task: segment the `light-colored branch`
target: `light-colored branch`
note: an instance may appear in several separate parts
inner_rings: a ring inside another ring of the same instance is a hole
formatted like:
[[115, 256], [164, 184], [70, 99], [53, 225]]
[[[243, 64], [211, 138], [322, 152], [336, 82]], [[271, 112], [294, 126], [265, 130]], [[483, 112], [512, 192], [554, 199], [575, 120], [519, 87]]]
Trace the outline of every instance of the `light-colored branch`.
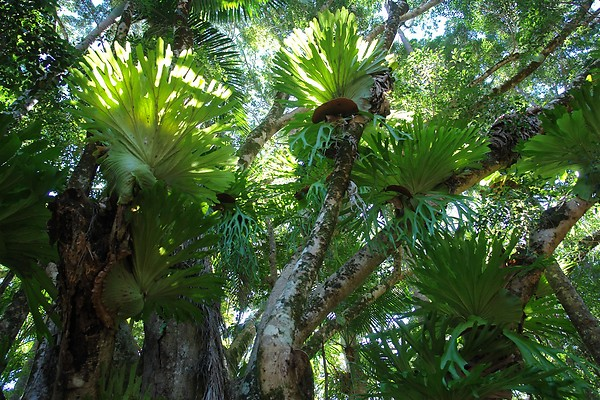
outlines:
[[[558, 206], [547, 209], [541, 216], [537, 227], [530, 236], [527, 254], [529, 254], [526, 260], [523, 260], [525, 265], [532, 263], [539, 257], [543, 258], [550, 257], [556, 248], [564, 239], [567, 234], [571, 229], [594, 203], [576, 197]], [[535, 292], [540, 278], [543, 272], [543, 268], [538, 268], [525, 273], [516, 275], [507, 285], [508, 290], [519, 298], [523, 305], [527, 304]]]
[[[333, 334], [344, 325], [339, 321], [342, 320], [347, 323], [355, 318], [387, 292], [395, 285], [406, 277], [400, 268], [395, 267], [389, 276], [382, 280], [382, 282], [375, 286], [369, 291], [363, 295], [342, 312], [342, 318], [335, 317], [332, 319], [327, 319], [323, 325], [316, 332], [311, 335], [304, 348], [304, 349], [311, 359], [319, 349], [320, 344], [330, 339]], [[313, 319], [316, 317], [308, 317], [307, 319]]]
[[413, 51], [413, 49], [409, 41], [404, 34], [402, 30], [403, 29], [398, 29], [398, 34], [402, 42], [404, 48], [408, 54], [411, 54]]
[[284, 114], [286, 106], [280, 102], [286, 99], [290, 96], [279, 91], [275, 96], [273, 105], [260, 124], [253, 129], [237, 152], [238, 158], [238, 169], [245, 170], [252, 164], [256, 157], [264, 146], [273, 136], [277, 132], [291, 120], [298, 113], [306, 112], [307, 108], [298, 108], [288, 113]]

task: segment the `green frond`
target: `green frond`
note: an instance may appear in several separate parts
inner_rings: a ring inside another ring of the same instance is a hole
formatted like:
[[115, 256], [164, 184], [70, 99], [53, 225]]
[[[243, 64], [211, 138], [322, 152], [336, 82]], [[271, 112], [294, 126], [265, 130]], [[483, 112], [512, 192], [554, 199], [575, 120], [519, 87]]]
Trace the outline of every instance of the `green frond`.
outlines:
[[536, 136], [524, 143], [520, 152], [523, 158], [518, 164], [518, 168], [525, 170], [531, 170], [546, 178], [553, 178], [568, 169], [578, 171], [580, 175], [576, 187], [578, 194], [585, 198], [590, 199], [597, 196], [600, 189], [600, 88], [596, 82], [595, 85], [588, 84], [573, 93], [573, 100], [569, 103], [573, 110], [569, 113], [564, 107], [560, 107], [542, 117], [544, 134]]
[[[359, 186], [368, 186], [382, 193], [386, 187], [395, 185], [404, 187], [412, 194], [427, 194], [455, 173], [468, 168], [476, 167], [489, 151], [486, 141], [475, 128], [460, 129], [445, 125], [426, 124], [418, 118], [413, 124], [403, 123], [391, 128], [390, 132], [377, 129], [368, 129], [362, 139], [367, 147], [359, 159], [353, 172], [353, 178]], [[389, 192], [388, 197], [394, 197]]]
[[106, 308], [119, 318], [146, 316], [153, 310], [166, 317], [187, 318], [201, 318], [200, 310], [192, 301], [217, 298], [221, 291], [221, 282], [213, 275], [204, 272], [203, 258], [207, 256], [219, 239], [208, 232], [216, 222], [213, 217], [205, 215], [201, 205], [191, 200], [189, 196], [168, 191], [162, 185], [158, 184], [152, 188], [141, 192], [131, 212], [132, 257], [111, 269], [105, 279], [102, 291], [102, 298]]
[[275, 57], [273, 70], [276, 81], [276, 89], [289, 94], [296, 99], [286, 101], [287, 105], [313, 108], [335, 98], [344, 97], [351, 99], [358, 105], [359, 109], [365, 111], [369, 109], [370, 90], [374, 79], [369, 75], [384, 71], [385, 52], [379, 42], [366, 42], [358, 35], [355, 16], [346, 9], [342, 8], [334, 13], [329, 11], [321, 12], [304, 31], [296, 29], [290, 37], [285, 40], [285, 45]]
[[[398, 322], [399, 328], [373, 334], [368, 337], [369, 342], [363, 347], [362, 355], [366, 361], [369, 375], [374, 378], [376, 385], [371, 394], [386, 399], [398, 398], [419, 400], [425, 398], [447, 400], [489, 398], [507, 390], [513, 390], [542, 396], [542, 398], [576, 398], [585, 392], [586, 387], [581, 379], [564, 372], [565, 363], [559, 356], [562, 352], [542, 346], [523, 337], [476, 318], [459, 323], [433, 312], [413, 322]], [[524, 355], [524, 366], [516, 363], [500, 368], [494, 368], [505, 357], [510, 358], [516, 344]]]
[[522, 314], [520, 302], [515, 296], [510, 295], [504, 287], [506, 275], [512, 271], [504, 267], [516, 243], [516, 237], [512, 238], [507, 245], [502, 238], [488, 238], [483, 232], [476, 236], [471, 236], [462, 229], [457, 232], [439, 234], [424, 242], [418, 250], [419, 257], [413, 270], [417, 288], [431, 301], [422, 305], [427, 309], [432, 308], [449, 316], [467, 320], [473, 316], [497, 324], [518, 323]]
[[217, 119], [231, 110], [235, 104], [227, 101], [231, 94], [229, 89], [215, 81], [207, 82], [193, 71], [193, 55], [185, 51], [175, 60], [169, 45], [165, 46], [162, 40], [158, 40], [156, 48], [144, 55], [141, 46], [137, 46], [135, 56], [128, 43], [125, 48], [116, 43], [113, 50], [107, 45], [100, 49], [90, 51], [81, 65], [84, 72], [73, 70], [72, 82], [82, 88], [73, 90], [83, 102], [80, 113], [88, 122], [87, 127], [95, 132], [91, 140], [106, 143], [109, 152], [101, 158], [101, 163], [110, 185], [118, 194], [122, 202], [130, 201], [136, 188], [144, 189], [152, 186], [156, 181], [163, 181], [174, 189], [193, 194], [202, 200], [207, 199], [215, 200], [215, 193], [224, 191], [233, 179], [233, 175], [222, 168], [233, 163], [233, 150], [218, 136], [229, 128]]
[[30, 311], [39, 331], [49, 334], [39, 308], [44, 308], [47, 312], [51, 312], [50, 298], [56, 297], [56, 289], [40, 264], [56, 260], [58, 256], [55, 247], [50, 245], [47, 224], [51, 216], [47, 206], [52, 199], [49, 194], [52, 190], [58, 190], [64, 178], [50, 162], [58, 158], [60, 148], [52, 148], [48, 142], [40, 138], [40, 124], [33, 123], [18, 135], [7, 130], [13, 119], [6, 114], [0, 114], [0, 264], [10, 269], [20, 279], [28, 301]]

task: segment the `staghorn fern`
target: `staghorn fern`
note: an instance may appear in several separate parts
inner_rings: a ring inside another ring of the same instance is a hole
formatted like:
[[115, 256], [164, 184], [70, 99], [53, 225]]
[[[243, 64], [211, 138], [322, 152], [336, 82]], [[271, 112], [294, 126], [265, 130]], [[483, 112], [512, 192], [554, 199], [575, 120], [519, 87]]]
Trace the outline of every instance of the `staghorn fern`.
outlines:
[[283, 48], [274, 58], [274, 71], [277, 89], [296, 98], [286, 102], [289, 106], [316, 107], [335, 98], [344, 97], [351, 99], [358, 105], [359, 109], [365, 111], [369, 109], [370, 90], [373, 84], [373, 78], [369, 75], [384, 71], [385, 52], [378, 42], [366, 42], [358, 35], [355, 16], [343, 7], [334, 14], [327, 10], [319, 14], [304, 31], [296, 29], [285, 42], [287, 49]]
[[107, 45], [97, 50], [91, 50], [85, 58], [86, 62], [81, 64], [83, 73], [74, 69], [72, 82], [81, 87], [74, 92], [86, 103], [81, 106], [80, 114], [88, 121], [87, 127], [95, 132], [91, 140], [104, 143], [108, 148], [108, 153], [99, 158], [110, 186], [118, 193], [121, 204], [131, 200], [136, 190], [150, 188], [159, 180], [176, 189], [193, 195], [202, 200], [207, 199], [215, 200], [215, 193], [224, 191], [233, 180], [233, 175], [222, 168], [233, 162], [233, 150], [218, 136], [228, 127], [214, 120], [230, 111], [235, 104], [227, 101], [232, 91], [214, 81], [208, 82], [194, 72], [192, 53], [184, 52], [175, 60], [169, 46], [159, 39], [155, 49], [144, 55], [141, 46], [137, 46], [135, 55], [128, 44], [124, 48], [115, 42], [114, 51]]
[[550, 112], [542, 118], [544, 134], [536, 136], [524, 143], [520, 152], [523, 158], [518, 165], [522, 170], [532, 170], [544, 177], [549, 178], [555, 177], [568, 169], [578, 171], [580, 175], [575, 190], [577, 194], [589, 200], [597, 197], [600, 187], [600, 86], [589, 84], [573, 92], [573, 99], [570, 104], [574, 111], [568, 113], [564, 106]]
[[192, 302], [215, 298], [221, 294], [221, 281], [213, 275], [205, 273], [205, 267], [201, 261], [218, 241], [218, 237], [207, 233], [216, 221], [209, 216], [205, 216], [202, 210], [186, 195], [170, 192], [158, 183], [154, 188], [142, 191], [138, 197], [139, 201], [132, 210], [131, 223], [131, 232], [133, 252], [133, 257], [112, 267], [103, 281], [101, 290], [103, 306], [113, 318], [146, 317], [150, 312], [155, 311], [165, 318], [174, 317], [179, 319], [190, 318], [201, 318], [200, 309]]

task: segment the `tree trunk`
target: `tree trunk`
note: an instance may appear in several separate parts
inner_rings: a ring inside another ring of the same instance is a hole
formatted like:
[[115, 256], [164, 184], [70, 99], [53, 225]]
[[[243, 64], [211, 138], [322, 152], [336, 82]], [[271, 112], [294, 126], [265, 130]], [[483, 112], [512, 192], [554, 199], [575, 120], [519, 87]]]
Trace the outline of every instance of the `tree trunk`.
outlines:
[[357, 152], [357, 145], [364, 129], [364, 121], [357, 120], [350, 122], [338, 132], [340, 140], [335, 163], [327, 193], [311, 234], [298, 260], [290, 262], [281, 273], [272, 291], [257, 331], [257, 335], [249, 365], [249, 372], [239, 392], [240, 398], [253, 399], [312, 399], [314, 388], [312, 372], [308, 355], [300, 349], [303, 344], [296, 339], [298, 325], [303, 314], [310, 288], [313, 285], [331, 239], [333, 235], [342, 201], [349, 183], [350, 174]]
[[0, 355], [0, 374], [3, 372], [7, 364], [6, 356], [19, 332], [29, 312], [26, 295], [23, 289], [19, 289], [13, 296], [11, 302], [3, 314], [0, 323], [0, 351], [3, 351]]
[[58, 360], [55, 366], [56, 376], [51, 399], [63, 400], [89, 398], [93, 400], [97, 398], [102, 368], [108, 367], [112, 360], [116, 329], [114, 321], [99, 312], [95, 304], [100, 290], [94, 290], [98, 279], [110, 267], [129, 254], [126, 225], [123, 220], [124, 208], [113, 203], [97, 204], [90, 200], [81, 190], [68, 189], [50, 205], [53, 215], [49, 225], [51, 238], [57, 242], [60, 258], [58, 281], [59, 296], [58, 301], [62, 327], [58, 340]]
[[221, 331], [222, 321], [219, 309], [217, 305], [202, 307], [205, 313], [205, 319], [202, 323], [190, 322], [177, 322], [172, 320], [166, 321], [155, 315], [145, 324], [145, 338], [142, 356], [142, 387], [153, 397], [159, 397], [168, 400], [226, 400], [231, 398], [231, 394], [223, 347], [221, 340]]

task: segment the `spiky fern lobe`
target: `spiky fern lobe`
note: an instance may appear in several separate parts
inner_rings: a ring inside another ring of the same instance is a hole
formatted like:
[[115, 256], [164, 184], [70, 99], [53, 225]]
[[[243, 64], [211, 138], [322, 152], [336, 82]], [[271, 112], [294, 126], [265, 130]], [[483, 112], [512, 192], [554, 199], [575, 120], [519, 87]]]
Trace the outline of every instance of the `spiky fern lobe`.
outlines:
[[170, 191], [159, 183], [150, 189], [140, 192], [132, 209], [131, 218], [131, 232], [133, 253], [132, 258], [114, 266], [107, 275], [102, 290], [102, 299], [106, 308], [117, 318], [145, 317], [154, 311], [165, 317], [174, 317], [179, 319], [192, 318], [198, 319], [202, 317], [200, 310], [193, 302], [217, 298], [222, 292], [222, 282], [214, 275], [207, 272], [202, 260], [211, 252], [213, 247], [218, 241], [218, 236], [208, 233], [217, 221], [210, 215], [205, 215], [207, 208], [202, 208], [187, 195]]
[[275, 88], [296, 98], [285, 101], [287, 105], [313, 108], [335, 98], [344, 97], [352, 99], [358, 106], [360, 110], [366, 111], [370, 108], [369, 101], [373, 79], [370, 74], [385, 71], [385, 51], [379, 42], [366, 42], [358, 35], [355, 16], [346, 9], [342, 8], [333, 13], [326, 11], [320, 13], [305, 30], [296, 29], [285, 42], [286, 48], [282, 48], [275, 58], [273, 70], [276, 82]]
[[546, 113], [542, 118], [544, 134], [535, 136], [522, 145], [520, 152], [523, 158], [516, 166], [520, 169], [526, 171], [530, 170], [546, 178], [553, 178], [567, 170], [574, 170], [579, 172], [579, 177], [575, 189], [576, 194], [588, 200], [596, 199], [600, 190], [600, 87], [597, 75], [595, 83], [590, 75], [593, 85], [589, 83], [571, 93], [574, 97], [570, 103], [572, 111], [568, 112], [566, 107], [559, 107]]
[[74, 69], [72, 80], [75, 93], [83, 102], [78, 113], [87, 120], [87, 128], [95, 132], [91, 140], [108, 145], [108, 153], [100, 159], [110, 187], [116, 191], [122, 203], [132, 199], [135, 190], [151, 188], [156, 181], [162, 181], [174, 189], [192, 194], [198, 198], [215, 200], [215, 193], [224, 191], [233, 180], [233, 174], [223, 168], [234, 163], [233, 150], [219, 135], [228, 129], [227, 125], [215, 120], [234, 108], [234, 103], [227, 101], [231, 94], [230, 90], [214, 81], [207, 82], [194, 71], [192, 53], [184, 52], [175, 60], [169, 45], [158, 39], [155, 49], [145, 55], [141, 46], [136, 46], [135, 55], [128, 43], [124, 48], [115, 42], [114, 51], [107, 45], [89, 52], [81, 65], [83, 72]]

